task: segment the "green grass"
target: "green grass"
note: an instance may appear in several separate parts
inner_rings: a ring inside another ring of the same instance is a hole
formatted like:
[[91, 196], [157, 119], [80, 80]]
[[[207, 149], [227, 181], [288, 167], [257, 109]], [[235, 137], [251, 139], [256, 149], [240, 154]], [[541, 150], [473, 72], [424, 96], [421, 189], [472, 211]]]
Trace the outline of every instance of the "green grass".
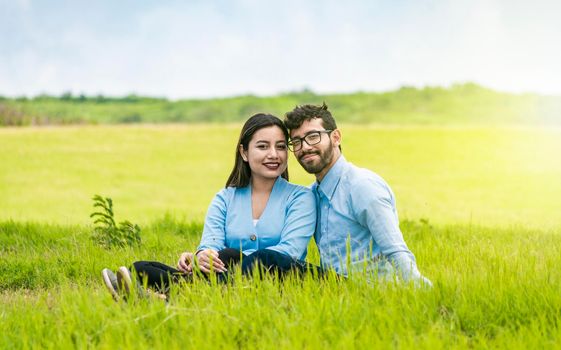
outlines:
[[[233, 164], [233, 155], [239, 126], [165, 125], [161, 126], [136, 126], [0, 129], [0, 220], [14, 219], [67, 224], [88, 224], [92, 206], [91, 198], [95, 193], [114, 198], [117, 221], [127, 219], [135, 223], [146, 223], [169, 212], [181, 218], [201, 220], [213, 195], [222, 187]], [[386, 179], [396, 194], [399, 213], [402, 219], [428, 218], [431, 222], [442, 224], [518, 225], [540, 228], [561, 227], [560, 205], [561, 187], [561, 129], [548, 128], [494, 127], [407, 127], [342, 125], [344, 155], [353, 163], [373, 170]], [[307, 185], [313, 181], [313, 177], [305, 173], [291, 156], [289, 172], [294, 182]]]
[[[434, 282], [433, 290], [419, 290], [406, 286], [368, 284], [360, 275], [347, 282], [325, 281], [256, 281], [238, 280], [230, 286], [207, 285], [201, 282], [174, 289], [172, 299], [168, 304], [158, 301], [115, 304], [102, 285], [99, 273], [104, 266], [116, 267], [140, 259], [153, 259], [175, 265], [178, 251], [197, 243], [200, 226], [166, 217], [146, 227], [144, 244], [141, 248], [106, 251], [94, 245], [89, 238], [91, 228], [5, 222], [0, 224], [1, 269], [0, 274], [0, 348], [66, 348], [70, 347], [129, 348], [231, 347], [244, 348], [348, 348], [393, 347], [416, 348], [484, 347], [547, 348], [558, 346], [561, 336], [559, 325], [561, 318], [561, 274], [557, 268], [561, 262], [558, 252], [561, 235], [546, 231], [502, 229], [467, 226], [449, 226], [433, 227], [424, 223], [408, 221], [402, 223], [410, 247], [416, 254], [420, 267]], [[310, 259], [317, 263], [317, 252], [312, 250]]]
[[[233, 285], [219, 286], [202, 283], [174, 288], [171, 302], [140, 301], [116, 305], [101, 283], [100, 269], [127, 265], [137, 260], [157, 260], [174, 266], [181, 251], [193, 249], [199, 241], [206, 206], [229, 174], [239, 125], [165, 125], [124, 127], [0, 128], [0, 348], [9, 348], [273, 348], [559, 348], [561, 316], [561, 222], [559, 202], [561, 195], [561, 130], [553, 128], [494, 127], [364, 126], [342, 125], [344, 155], [355, 164], [372, 169], [384, 177], [396, 193], [402, 230], [422, 272], [435, 283], [432, 290], [367, 282], [360, 274], [351, 281], [250, 281], [238, 279]], [[133, 248], [106, 250], [92, 241], [91, 198], [95, 193], [114, 198], [117, 221], [127, 219], [142, 225], [142, 246]], [[306, 185], [313, 180], [291, 159], [290, 170], [293, 181]], [[317, 249], [310, 244], [309, 261], [318, 263]]]

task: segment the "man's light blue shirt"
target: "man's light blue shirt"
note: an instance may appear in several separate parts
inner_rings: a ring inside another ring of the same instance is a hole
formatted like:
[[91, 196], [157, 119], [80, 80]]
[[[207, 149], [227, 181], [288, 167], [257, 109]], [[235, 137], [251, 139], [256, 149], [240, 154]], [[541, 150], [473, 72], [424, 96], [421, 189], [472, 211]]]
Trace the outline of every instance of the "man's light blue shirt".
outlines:
[[279, 176], [275, 183], [265, 208], [256, 225], [253, 224], [251, 195], [251, 185], [241, 188], [228, 187], [217, 193], [210, 205], [206, 215], [202, 238], [198, 250], [205, 249], [212, 249], [218, 251], [225, 248], [241, 249], [244, 254], [248, 255], [259, 249], [271, 249], [287, 255], [297, 259], [305, 259], [308, 244], [314, 232], [316, 221], [316, 208], [315, 199], [312, 191], [308, 188], [290, 183]]
[[379, 269], [385, 257], [398, 269], [398, 275], [407, 280], [418, 280], [421, 276], [416, 265], [415, 258], [407, 246], [400, 230], [394, 195], [385, 181], [379, 176], [369, 170], [356, 167], [350, 163], [341, 155], [319, 184], [315, 182], [311, 187], [316, 196], [318, 215], [315, 238], [320, 253], [322, 266], [334, 268], [339, 274], [348, 275], [349, 270]]

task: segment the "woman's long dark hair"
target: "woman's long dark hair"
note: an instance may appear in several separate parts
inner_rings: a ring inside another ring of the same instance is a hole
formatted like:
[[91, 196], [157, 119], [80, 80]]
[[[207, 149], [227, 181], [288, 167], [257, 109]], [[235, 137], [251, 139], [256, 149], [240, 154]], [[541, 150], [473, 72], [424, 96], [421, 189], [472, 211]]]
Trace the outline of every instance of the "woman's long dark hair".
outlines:
[[[243, 149], [247, 151], [249, 143], [256, 131], [266, 127], [275, 126], [279, 127], [282, 131], [285, 137], [285, 140], [288, 144], [289, 135], [287, 130], [282, 121], [273, 115], [260, 113], [254, 115], [248, 119], [242, 128], [235, 150], [235, 162], [234, 167], [226, 183], [226, 187], [244, 187], [249, 185], [251, 176], [251, 170], [248, 162], [245, 162], [241, 156], [238, 146], [242, 145]], [[288, 167], [281, 175], [284, 179], [288, 180]]]

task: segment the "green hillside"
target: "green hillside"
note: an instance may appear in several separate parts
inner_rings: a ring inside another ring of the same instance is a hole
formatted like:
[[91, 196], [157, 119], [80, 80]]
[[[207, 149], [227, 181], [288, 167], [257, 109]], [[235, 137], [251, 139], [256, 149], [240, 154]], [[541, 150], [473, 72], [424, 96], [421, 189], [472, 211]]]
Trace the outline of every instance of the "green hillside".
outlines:
[[175, 101], [159, 98], [142, 97], [133, 95], [120, 98], [100, 96], [74, 96], [68, 93], [58, 97], [43, 95], [32, 98], [0, 98], [0, 125], [9, 126], [79, 124], [161, 123], [228, 122], [244, 120], [253, 113], [266, 111], [280, 116], [298, 104], [327, 102], [339, 121], [357, 123], [404, 124], [442, 124], [447, 125], [464, 124], [505, 124], [542, 125], [561, 124], [561, 97], [530, 94], [511, 94], [498, 92], [470, 83], [453, 86], [449, 88], [429, 87], [423, 88], [403, 87], [395, 91], [380, 93], [361, 92], [349, 94], [320, 95], [307, 90], [268, 97], [243, 96], [209, 99], [192, 99]]

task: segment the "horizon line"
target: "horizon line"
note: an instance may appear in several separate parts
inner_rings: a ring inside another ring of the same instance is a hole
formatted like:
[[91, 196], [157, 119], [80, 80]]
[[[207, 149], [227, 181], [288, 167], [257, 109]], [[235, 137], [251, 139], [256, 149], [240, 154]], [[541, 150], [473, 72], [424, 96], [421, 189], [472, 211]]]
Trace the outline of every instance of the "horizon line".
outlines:
[[105, 94], [101, 92], [90, 94], [82, 92], [76, 92], [68, 90], [58, 94], [43, 92], [33, 95], [12, 95], [0, 93], [0, 99], [25, 100], [32, 100], [46, 98], [76, 100], [81, 98], [90, 99], [98, 98], [113, 99], [117, 100], [121, 99], [132, 98], [162, 100], [174, 102], [188, 100], [200, 100], [229, 99], [243, 97], [270, 98], [294, 94], [309, 94], [319, 96], [363, 94], [376, 94], [391, 93], [406, 89], [424, 90], [425, 89], [442, 89], [449, 90], [461, 86], [474, 86], [481, 89], [488, 90], [498, 93], [516, 95], [533, 95], [545, 97], [561, 97], [561, 94], [554, 94], [542, 93], [534, 91], [511, 91], [493, 88], [473, 81], [459, 81], [448, 84], [440, 85], [423, 84], [419, 85], [411, 84], [403, 84], [395, 88], [384, 90], [363, 90], [359, 89], [350, 91], [329, 91], [319, 92], [307, 87], [286, 91], [280, 91], [274, 94], [262, 94], [251, 92], [227, 95], [220, 95], [200, 97], [189, 96], [177, 98], [172, 98], [164, 96], [140, 94], [135, 92], [131, 92], [119, 95], [111, 94]]

